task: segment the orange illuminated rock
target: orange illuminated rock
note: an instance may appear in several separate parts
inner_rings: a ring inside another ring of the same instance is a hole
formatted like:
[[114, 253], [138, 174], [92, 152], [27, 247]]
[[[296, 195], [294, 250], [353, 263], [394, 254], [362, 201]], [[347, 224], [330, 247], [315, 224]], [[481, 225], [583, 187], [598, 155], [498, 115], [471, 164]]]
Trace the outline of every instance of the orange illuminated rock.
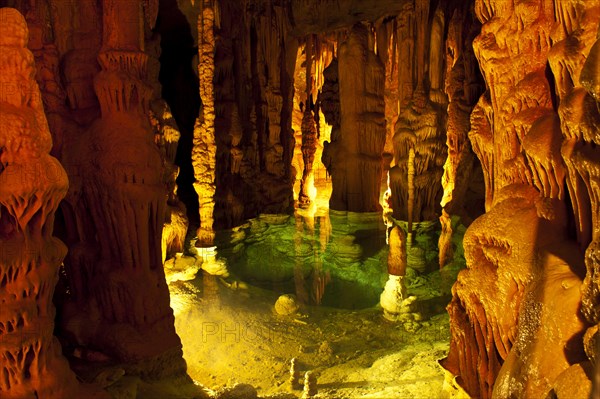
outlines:
[[200, 218], [200, 227], [198, 231], [198, 238], [202, 246], [212, 246], [214, 238], [213, 223], [213, 214], [214, 210], [216, 149], [215, 136], [215, 97], [213, 84], [215, 67], [215, 46], [214, 27], [215, 11], [213, 2], [203, 0], [202, 15], [198, 18], [199, 54], [200, 95], [202, 102], [202, 115], [197, 121], [194, 130], [194, 148], [192, 152], [192, 159], [196, 181], [194, 187], [198, 195]]
[[[460, 383], [470, 395], [481, 397], [544, 397], [556, 388], [565, 395], [564, 375], [574, 363], [585, 362], [583, 334], [589, 323], [597, 323], [596, 264], [592, 231], [598, 231], [598, 194], [594, 184], [600, 160], [595, 145], [598, 116], [592, 93], [587, 94], [579, 82], [592, 88], [585, 68], [598, 28], [599, 2], [565, 1], [555, 5], [547, 0], [519, 3], [490, 0], [476, 1], [475, 10], [483, 26], [473, 45], [489, 90], [480, 99], [471, 116], [470, 140], [483, 168], [486, 186], [486, 214], [475, 221], [465, 235], [464, 246], [468, 269], [460, 273], [453, 290], [453, 299], [449, 307], [452, 339], [450, 353], [442, 365], [461, 378]], [[579, 247], [586, 248], [589, 242], [585, 269]], [[567, 193], [574, 215], [567, 214]], [[594, 349], [587, 356], [595, 357]]]
[[62, 198], [66, 195], [68, 184], [66, 173], [57, 160], [49, 155], [52, 141], [42, 106], [39, 88], [34, 79], [35, 71], [33, 55], [27, 48], [28, 32], [25, 18], [13, 8], [1, 8], [0, 13], [0, 103], [0, 120], [2, 124], [0, 131], [0, 397], [8, 399], [30, 397], [57, 399], [80, 396], [78, 382], [62, 355], [58, 340], [53, 336], [55, 311], [52, 299], [58, 276], [58, 269], [66, 253], [65, 245], [52, 235], [55, 213]]

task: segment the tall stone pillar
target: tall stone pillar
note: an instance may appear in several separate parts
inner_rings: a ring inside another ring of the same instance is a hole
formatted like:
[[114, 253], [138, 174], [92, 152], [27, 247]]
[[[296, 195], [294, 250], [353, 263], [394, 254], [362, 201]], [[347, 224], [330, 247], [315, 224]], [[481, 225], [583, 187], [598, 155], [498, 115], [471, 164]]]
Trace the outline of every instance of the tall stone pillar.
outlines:
[[382, 158], [386, 135], [385, 122], [384, 88], [385, 84], [385, 68], [378, 57], [369, 49], [368, 30], [362, 25], [358, 24], [352, 28], [347, 41], [341, 44], [339, 50], [339, 87], [341, 128], [340, 133], [327, 147], [327, 154], [324, 153], [325, 164], [329, 166], [329, 170], [332, 175], [333, 186], [330, 207], [335, 210], [358, 212], [371, 212], [380, 210], [379, 198], [383, 169], [383, 162]]
[[202, 103], [202, 109], [201, 114], [196, 123], [193, 142], [192, 159], [196, 181], [194, 187], [198, 195], [200, 218], [200, 227], [198, 231], [199, 245], [210, 247], [214, 244], [213, 217], [215, 202], [214, 198], [216, 189], [215, 180], [216, 151], [215, 132], [215, 94], [214, 90], [215, 68], [215, 0], [202, 0], [202, 11], [198, 19], [198, 39], [199, 61], [198, 69], [200, 81], [200, 95]]
[[[169, 305], [169, 294], [162, 265], [161, 236], [164, 223], [168, 184], [160, 151], [154, 141], [153, 129], [148, 118], [152, 89], [146, 82], [148, 57], [143, 50], [142, 9], [140, 0], [104, 0], [103, 5], [103, 42], [98, 58], [102, 71], [93, 79], [102, 114], [81, 137], [76, 148], [63, 158], [74, 179], [67, 201], [77, 214], [80, 242], [72, 247], [67, 273], [71, 290], [71, 303], [65, 306], [63, 328], [73, 336], [79, 346], [100, 348], [110, 357], [123, 363], [143, 365], [141, 373], [153, 378], [183, 373], [185, 369], [179, 337], [175, 333], [173, 312]], [[150, 365], [156, 360], [164, 364], [158, 369]]]

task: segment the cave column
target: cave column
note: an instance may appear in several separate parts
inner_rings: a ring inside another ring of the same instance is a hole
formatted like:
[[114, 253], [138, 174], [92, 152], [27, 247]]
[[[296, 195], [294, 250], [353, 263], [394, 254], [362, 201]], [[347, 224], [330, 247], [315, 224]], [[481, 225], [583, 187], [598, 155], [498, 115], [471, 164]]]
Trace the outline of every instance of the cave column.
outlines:
[[316, 151], [317, 139], [317, 127], [315, 121], [315, 117], [311, 109], [313, 86], [312, 64], [313, 52], [313, 35], [308, 35], [306, 42], [306, 98], [301, 128], [302, 134], [302, 146], [303, 170], [300, 188], [299, 203], [300, 207], [305, 207], [309, 205], [311, 200], [308, 190]]
[[196, 182], [193, 184], [199, 199], [200, 225], [198, 232], [198, 244], [205, 247], [211, 247], [214, 243], [213, 216], [215, 204], [214, 198], [216, 189], [215, 180], [216, 154], [215, 127], [215, 94], [214, 90], [215, 70], [215, 52], [216, 48], [215, 35], [215, 20], [217, 12], [217, 5], [215, 0], [202, 0], [202, 11], [198, 18], [198, 40], [199, 62], [198, 69], [200, 81], [200, 95], [202, 103], [201, 113], [196, 122], [193, 141], [192, 160]]
[[[441, 202], [442, 213], [439, 219], [442, 227], [442, 231], [439, 240], [439, 261], [440, 269], [453, 260], [452, 238], [453, 230], [450, 216], [462, 216], [470, 213], [466, 208], [468, 203], [467, 192], [476, 167], [476, 160], [469, 144], [468, 135], [470, 128], [470, 115], [481, 89], [476, 80], [476, 75], [472, 72], [471, 64], [476, 62], [472, 47], [472, 42], [480, 26], [470, 11], [455, 9], [448, 27], [448, 33], [445, 45], [445, 53], [446, 65], [444, 91], [449, 101], [447, 113], [446, 136], [446, 143], [448, 154], [443, 169], [442, 184], [444, 192]], [[432, 35], [432, 49], [434, 39]], [[432, 77], [432, 91], [434, 86]]]
[[334, 183], [330, 205], [332, 209], [356, 212], [372, 212], [380, 210], [379, 197], [383, 171], [382, 158], [386, 135], [385, 126], [385, 107], [384, 100], [385, 68], [377, 56], [369, 48], [368, 29], [361, 24], [353, 26], [348, 39], [339, 47], [339, 81], [341, 129], [338, 143], [332, 143], [335, 147], [329, 150], [331, 157], [331, 171]]
[[[398, 20], [397, 37], [399, 60], [398, 72], [399, 114], [394, 127], [393, 145], [394, 151], [394, 165], [390, 170], [391, 201], [395, 219], [407, 221], [410, 217], [415, 224], [425, 222], [428, 226], [437, 218], [442, 191], [440, 182], [443, 171], [442, 166], [446, 156], [444, 117], [446, 113], [446, 98], [440, 91], [442, 70], [443, 45], [437, 42], [444, 39], [444, 14], [439, 8], [436, 12], [436, 16], [430, 24], [429, 17], [429, 0], [418, 0], [414, 5], [407, 5], [403, 13]], [[409, 168], [414, 168], [412, 184], [409, 180]], [[409, 198], [412, 189], [413, 201]], [[428, 79], [431, 84], [429, 88]]]
[[[103, 16], [103, 42], [98, 58], [101, 70], [94, 79], [94, 87], [101, 109], [101, 115], [73, 144], [65, 164], [76, 181], [69, 193], [68, 201], [76, 211], [79, 225], [90, 230], [79, 231], [81, 241], [71, 246], [67, 274], [72, 292], [71, 300], [64, 305], [62, 326], [66, 334], [71, 334], [75, 345], [99, 348], [109, 357], [128, 364], [140, 364], [140, 372], [151, 378], [175, 375], [185, 372], [180, 340], [175, 331], [173, 313], [170, 307], [169, 294], [162, 265], [161, 238], [165, 220], [168, 182], [163, 166], [165, 161], [156, 143], [149, 117], [152, 88], [147, 82], [148, 55], [143, 50], [143, 18], [141, 1], [104, 0], [102, 4]], [[163, 362], [160, 368], [154, 367], [153, 362]], [[84, 331], [77, 327], [81, 324], [88, 326]]]

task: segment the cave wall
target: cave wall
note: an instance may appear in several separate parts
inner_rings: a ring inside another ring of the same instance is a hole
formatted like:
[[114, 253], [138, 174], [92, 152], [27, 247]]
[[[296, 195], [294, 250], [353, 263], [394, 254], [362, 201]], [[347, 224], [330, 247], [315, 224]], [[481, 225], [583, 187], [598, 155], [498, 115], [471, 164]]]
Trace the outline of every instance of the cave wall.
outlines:
[[448, 310], [451, 317], [451, 350], [443, 365], [459, 378], [459, 384], [471, 395], [477, 397], [542, 397], [548, 394], [566, 398], [582, 386], [589, 391], [589, 359], [596, 358], [595, 339], [596, 320], [595, 271], [598, 263], [594, 256], [598, 229], [597, 186], [594, 171], [598, 169], [600, 154], [597, 149], [598, 133], [597, 78], [600, 67], [592, 49], [598, 37], [599, 2], [561, 1], [512, 2], [484, 0], [475, 2], [475, 11], [483, 26], [473, 44], [486, 84], [486, 90], [471, 115], [470, 141], [483, 167], [486, 186], [486, 214], [475, 221], [466, 232], [464, 242], [467, 270], [461, 272], [453, 289], [453, 298]]

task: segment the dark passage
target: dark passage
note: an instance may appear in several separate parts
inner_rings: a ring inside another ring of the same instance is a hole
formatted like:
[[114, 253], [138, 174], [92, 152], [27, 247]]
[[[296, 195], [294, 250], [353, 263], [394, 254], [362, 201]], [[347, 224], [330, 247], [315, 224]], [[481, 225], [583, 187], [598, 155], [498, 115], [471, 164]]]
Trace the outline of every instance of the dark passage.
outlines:
[[176, 156], [175, 163], [180, 169], [179, 175], [177, 179], [179, 198], [186, 206], [189, 225], [185, 243], [185, 252], [189, 253], [192, 249], [197, 230], [200, 226], [198, 197], [193, 186], [195, 180], [191, 157], [193, 144], [193, 134], [195, 121], [199, 114], [201, 103], [199, 92], [199, 82], [192, 65], [192, 59], [197, 53], [197, 49], [189, 24], [184, 15], [179, 9], [176, 0], [161, 0], [158, 18], [155, 30], [161, 35], [161, 47], [162, 51], [160, 59], [161, 68], [159, 78], [162, 88], [162, 96], [169, 105], [180, 130], [181, 135]]

